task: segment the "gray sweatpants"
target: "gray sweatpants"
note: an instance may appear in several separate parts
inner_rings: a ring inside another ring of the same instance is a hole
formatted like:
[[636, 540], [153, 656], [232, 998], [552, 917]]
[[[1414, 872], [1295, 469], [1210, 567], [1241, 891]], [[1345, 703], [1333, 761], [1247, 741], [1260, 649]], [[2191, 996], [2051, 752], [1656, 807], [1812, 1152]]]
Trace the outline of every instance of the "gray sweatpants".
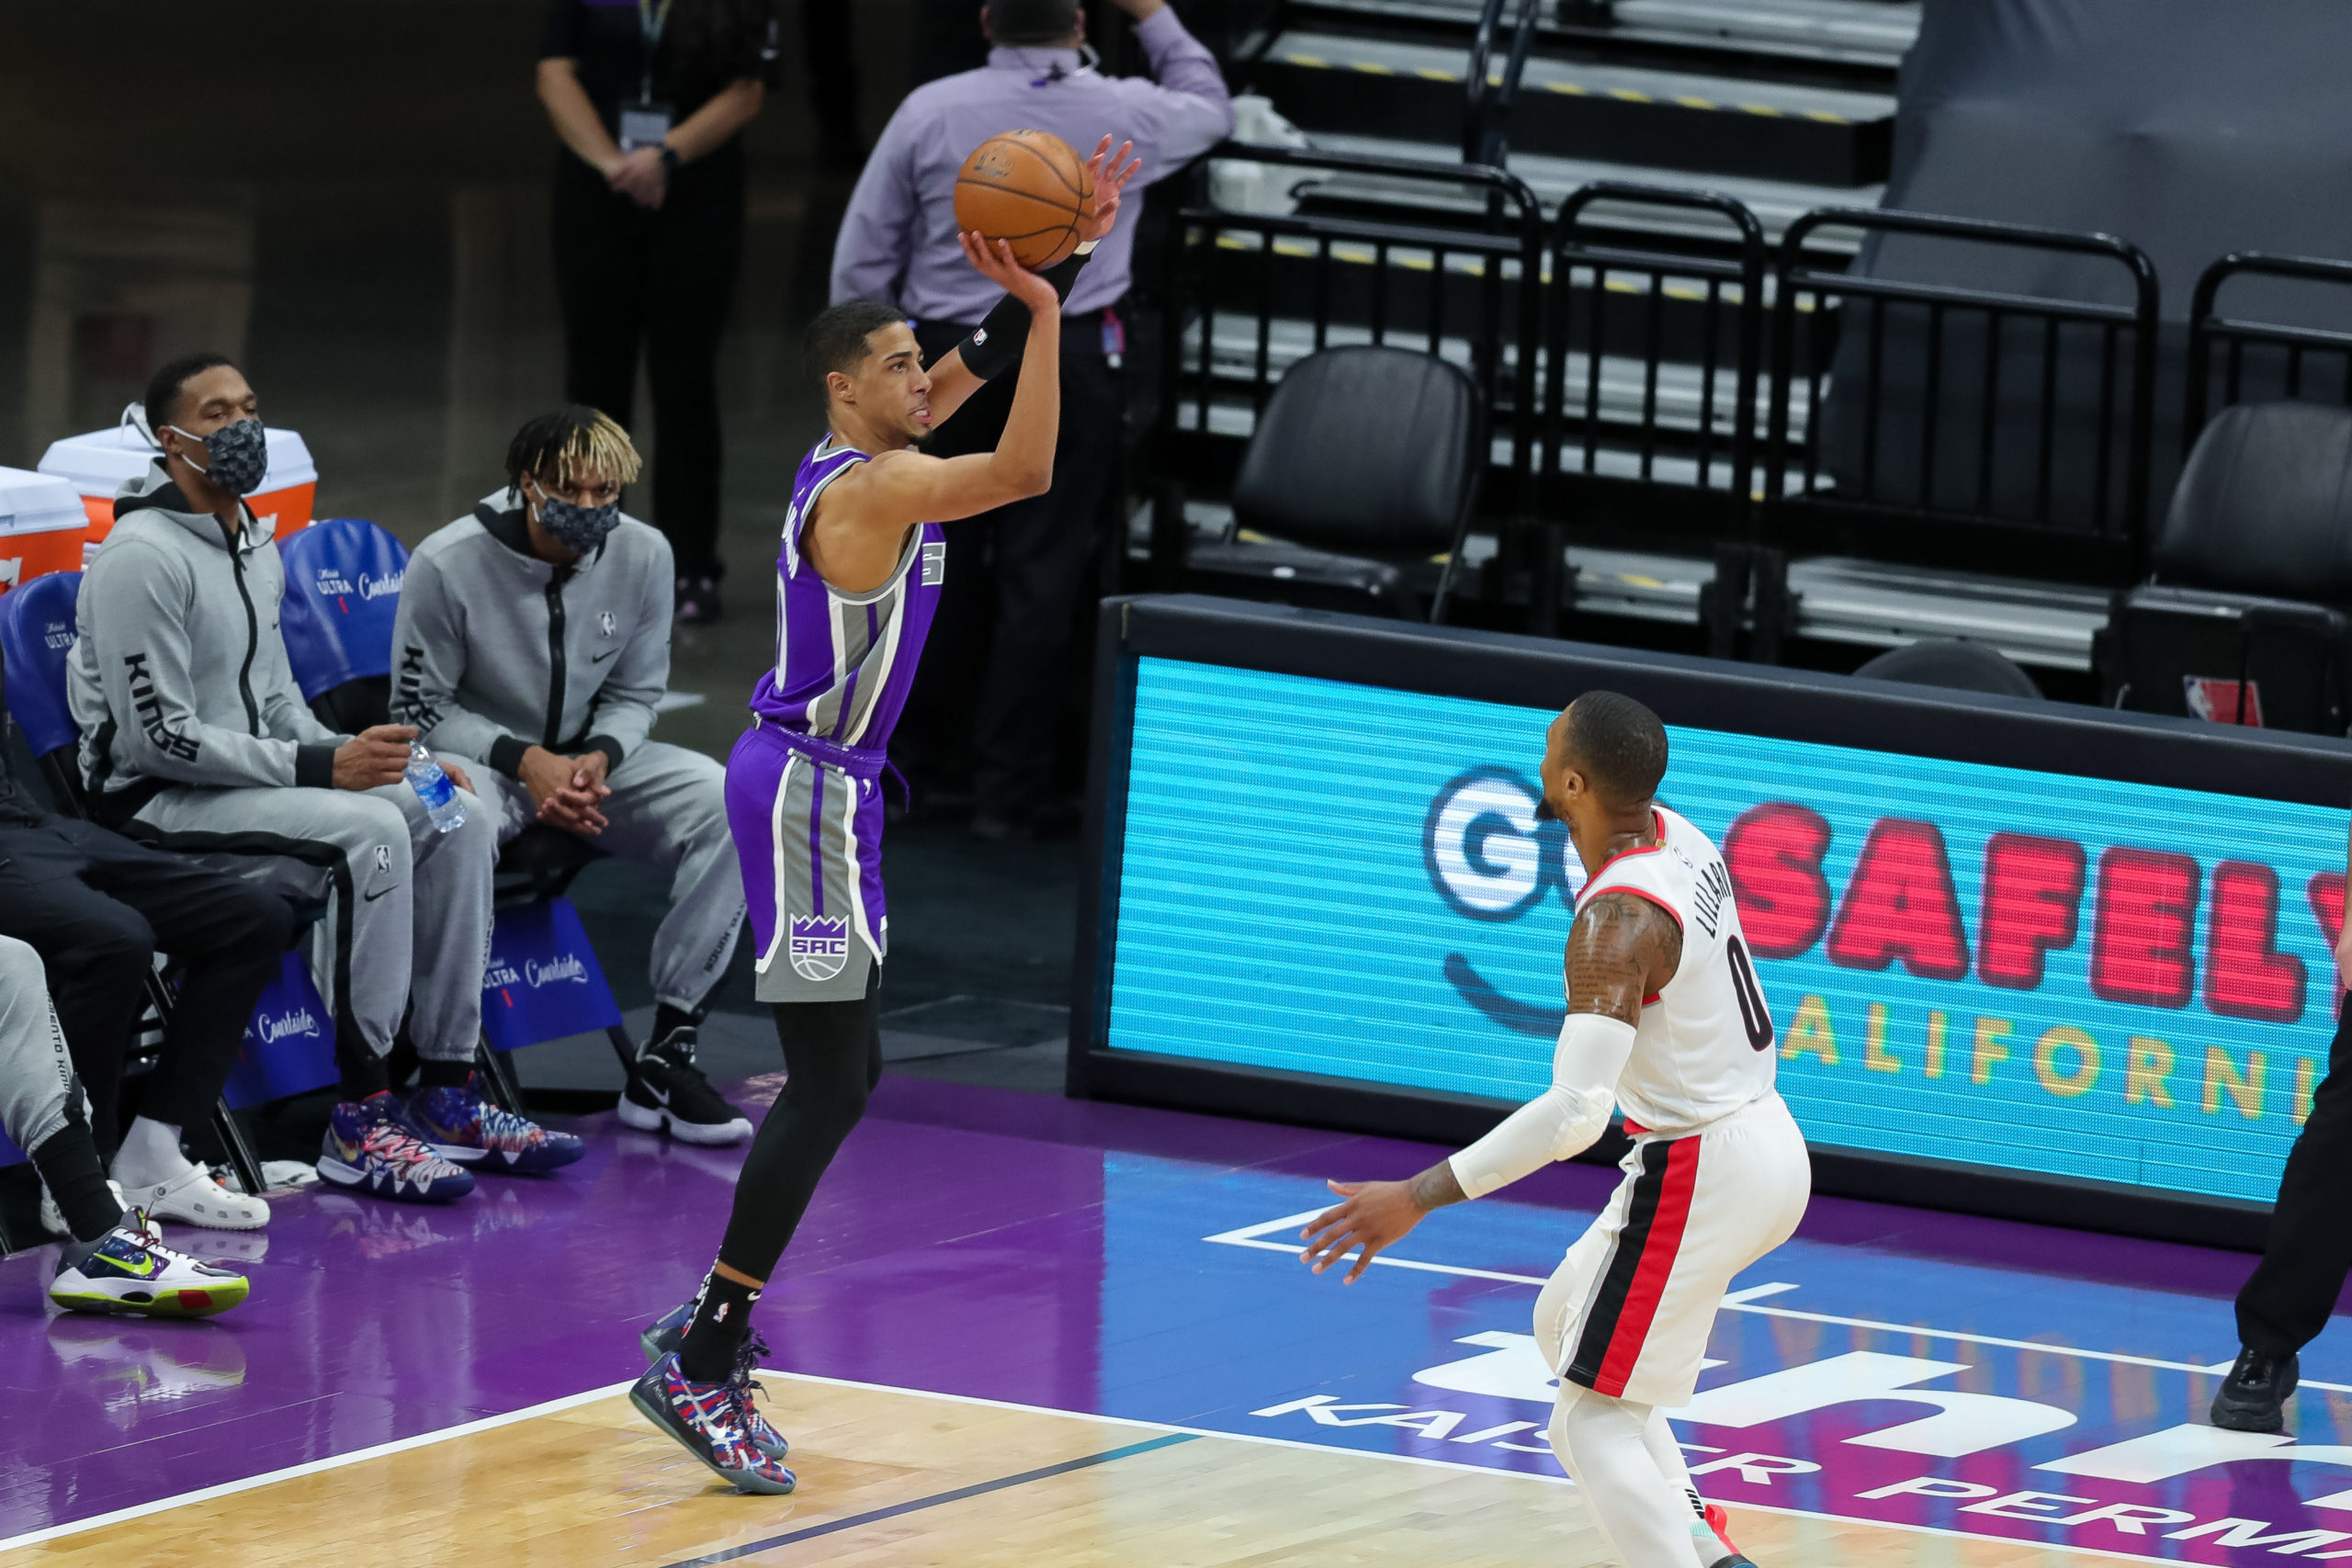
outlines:
[[[310, 971], [333, 1017], [345, 1021], [379, 1055], [388, 1052], [412, 998], [411, 1032], [420, 1055], [443, 1062], [472, 1060], [480, 1038], [481, 990], [492, 923], [492, 877], [497, 845], [496, 827], [483, 803], [461, 789], [468, 820], [452, 833], [438, 833], [413, 790], [403, 781], [366, 792], [297, 788], [166, 788], [135, 814], [132, 835], [304, 899], [325, 896], [330, 907], [308, 937]], [[458, 761], [478, 784], [488, 770]]]
[[37, 951], [21, 941], [0, 935], [0, 1131], [28, 1155], [66, 1125], [71, 1097], [80, 1093], [64, 1039], [49, 998], [44, 967]]
[[[697, 751], [649, 740], [630, 751], [605, 780], [612, 792], [600, 807], [609, 825], [589, 840], [617, 858], [653, 866], [670, 876], [669, 908], [655, 934], [650, 955], [650, 984], [655, 1001], [689, 1012], [699, 1007], [724, 975], [746, 916], [741, 880], [725, 812], [725, 771], [721, 763]], [[518, 782], [462, 758], [458, 760], [480, 789], [492, 796], [502, 844], [537, 820], [526, 788]]]

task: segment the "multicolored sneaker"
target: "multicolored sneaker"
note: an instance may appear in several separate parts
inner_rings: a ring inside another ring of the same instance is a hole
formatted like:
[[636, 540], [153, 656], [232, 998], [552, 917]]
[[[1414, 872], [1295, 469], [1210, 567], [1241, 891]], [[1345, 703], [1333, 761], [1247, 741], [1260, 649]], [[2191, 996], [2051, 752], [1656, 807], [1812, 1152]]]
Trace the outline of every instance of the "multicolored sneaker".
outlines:
[[722, 1145], [743, 1142], [753, 1134], [751, 1122], [718, 1092], [695, 1063], [696, 1033], [693, 1027], [681, 1025], [658, 1041], [640, 1046], [629, 1066], [625, 1089], [616, 1109], [622, 1123], [639, 1131], [668, 1134], [676, 1139], [697, 1145]]
[[632, 1386], [629, 1400], [646, 1417], [740, 1492], [776, 1495], [793, 1492], [797, 1479], [789, 1469], [752, 1444], [744, 1429], [731, 1382], [696, 1383], [684, 1379], [674, 1353], [658, 1359]]
[[470, 1193], [475, 1183], [469, 1172], [436, 1155], [408, 1121], [399, 1101], [387, 1090], [357, 1102], [339, 1102], [334, 1107], [316, 1168], [323, 1181], [334, 1186], [409, 1202], [449, 1202]]
[[462, 1088], [423, 1087], [409, 1099], [410, 1122], [428, 1141], [434, 1153], [449, 1161], [483, 1169], [523, 1174], [541, 1173], [572, 1164], [584, 1155], [584, 1143], [573, 1134], [551, 1131], [481, 1099], [471, 1077]]
[[69, 1311], [160, 1317], [201, 1318], [223, 1313], [244, 1302], [250, 1292], [249, 1280], [232, 1270], [199, 1261], [164, 1246], [141, 1213], [132, 1209], [117, 1227], [93, 1244], [65, 1246], [48, 1292], [51, 1300]]
[[[763, 1337], [754, 1328], [739, 1344], [734, 1366], [726, 1385], [734, 1398], [747, 1441], [773, 1459], [781, 1460], [787, 1456], [790, 1443], [763, 1418], [751, 1394], [765, 1389], [751, 1376], [771, 1351]], [[691, 1300], [654, 1322], [640, 1333], [640, 1348], [650, 1364], [676, 1352], [692, 1320], [695, 1303]]]

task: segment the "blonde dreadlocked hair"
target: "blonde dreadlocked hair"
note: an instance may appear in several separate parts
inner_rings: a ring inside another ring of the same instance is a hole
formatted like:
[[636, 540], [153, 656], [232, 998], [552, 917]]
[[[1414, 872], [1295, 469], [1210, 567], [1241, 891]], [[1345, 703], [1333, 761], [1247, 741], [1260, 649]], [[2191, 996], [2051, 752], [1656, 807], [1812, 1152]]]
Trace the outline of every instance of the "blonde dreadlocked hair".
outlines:
[[622, 486], [637, 479], [642, 461], [626, 431], [603, 412], [586, 405], [571, 404], [529, 421], [516, 433], [508, 448], [505, 464], [510, 485], [518, 489], [525, 475], [543, 479], [552, 478], [568, 488], [588, 474], [608, 477]]

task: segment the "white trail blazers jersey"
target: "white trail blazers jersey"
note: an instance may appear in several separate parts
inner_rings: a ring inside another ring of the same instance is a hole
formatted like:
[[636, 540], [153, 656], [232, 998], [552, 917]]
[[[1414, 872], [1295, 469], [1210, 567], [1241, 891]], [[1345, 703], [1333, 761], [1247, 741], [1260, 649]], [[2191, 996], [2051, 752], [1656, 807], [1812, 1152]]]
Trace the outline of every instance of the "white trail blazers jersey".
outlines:
[[1709, 1125], [1773, 1091], [1776, 1077], [1775, 1030], [1740, 925], [1727, 870], [1714, 844], [1673, 810], [1656, 807], [1659, 843], [1622, 852], [1604, 864], [1579, 895], [1579, 906], [1605, 892], [1621, 892], [1642, 897], [1669, 913], [1682, 930], [1682, 948], [1677, 972], [1658, 994], [1645, 998], [1630, 1060], [1617, 1085], [1616, 1097], [1633, 1130], [1679, 1136]]

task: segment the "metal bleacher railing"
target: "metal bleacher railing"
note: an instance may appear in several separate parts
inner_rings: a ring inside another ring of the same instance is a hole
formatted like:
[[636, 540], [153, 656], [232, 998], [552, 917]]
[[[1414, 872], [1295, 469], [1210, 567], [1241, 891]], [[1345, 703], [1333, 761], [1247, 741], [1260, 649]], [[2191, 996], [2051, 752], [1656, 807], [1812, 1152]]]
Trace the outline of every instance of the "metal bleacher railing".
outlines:
[[[1749, 532], [1769, 253], [1762, 226], [1745, 207], [1721, 195], [1596, 181], [1564, 201], [1555, 221], [1546, 317], [1541, 503], [1536, 513], [1544, 531], [1532, 627], [1547, 635], [1555, 628], [1566, 562], [1565, 522], [1571, 514], [1603, 532], [1661, 531], [1713, 539]], [[1729, 255], [1706, 255], [1628, 243], [1588, 220], [1597, 205], [1676, 208], [1721, 216], [1736, 240]], [[1661, 487], [1662, 462], [1680, 482]]]
[[[2306, 366], [2314, 356], [2335, 365], [2333, 400], [2352, 404], [2352, 333], [2322, 328], [2227, 318], [2217, 313], [2221, 289], [2233, 277], [2261, 277], [2352, 287], [2352, 262], [2247, 252], [2228, 254], [2209, 265], [2196, 285], [2189, 310], [2185, 403], [2180, 449], [2189, 452], [2214, 410], [2259, 397], [2322, 401], [2319, 383]], [[2212, 383], [2217, 371], [2222, 378], [2217, 406]]]
[[[1161, 397], [1150, 454], [1159, 472], [1227, 476], [1273, 384], [1292, 363], [1328, 346], [1385, 343], [1423, 349], [1468, 368], [1485, 399], [1506, 474], [1504, 497], [1489, 477], [1484, 511], [1522, 517], [1532, 503], [1536, 359], [1546, 227], [1536, 196], [1520, 180], [1498, 169], [1251, 146], [1224, 149], [1236, 158], [1305, 171], [1368, 175], [1472, 192], [1488, 206], [1484, 228], [1368, 217], [1347, 211], [1248, 212], [1189, 201], [1170, 220], [1161, 291]], [[1179, 506], [1156, 506], [1151, 547], [1155, 579], [1169, 582], [1180, 575], [1186, 527]], [[1523, 530], [1507, 530], [1514, 549]]]
[[[1524, 604], [1529, 629], [1550, 634], [1580, 590], [1567, 546], [1643, 545], [1716, 556], [1716, 581], [1697, 594], [1711, 648], [1724, 655], [1751, 621], [1750, 657], [1770, 660], [1794, 624], [1785, 570], [1790, 552], [1833, 552], [1929, 569], [2121, 587], [2146, 573], [2158, 334], [2159, 279], [2144, 252], [2115, 237], [1879, 209], [1820, 208], [1786, 222], [1780, 242], [1747, 205], [1718, 193], [1606, 180], [1575, 189], [1544, 225], [1521, 183], [1495, 169], [1228, 144], [1216, 154], [1344, 176], [1290, 212], [1230, 212], [1195, 198], [1174, 218], [1164, 291], [1164, 395], [1150, 464], [1216, 481], [1286, 364], [1330, 342], [1396, 341], [1467, 364], [1490, 400], [1498, 448], [1481, 512], [1487, 535], [1473, 595], [1496, 607]], [[1928, 244], [1944, 276], [1960, 247], [1996, 247], [2070, 260], [2063, 286], [2036, 293], [1846, 272], [1837, 235], [1912, 246], [1903, 268]], [[1365, 200], [1363, 176], [1508, 196], [1480, 220], [1471, 204], [1409, 208]], [[2207, 335], [2259, 333], [2352, 355], [2352, 336], [2211, 321]], [[1157, 517], [1154, 566], [1174, 567], [1182, 520]]]
[[[1881, 558], [1984, 570], [2017, 543], [2032, 542], [2036, 574], [2119, 584], [2144, 573], [2159, 300], [2155, 267], [2140, 247], [2112, 236], [1884, 209], [1825, 209], [1804, 215], [1783, 236], [1775, 278], [1764, 535], [1782, 547], [1844, 548]], [[1827, 228], [2111, 259], [2126, 276], [2130, 304], [1860, 276], [1808, 263], [1804, 246], [1815, 231]], [[1791, 403], [1802, 383], [1813, 415], [1801, 436], [1792, 428]], [[1857, 389], [1825, 403], [1824, 384], [1834, 367]], [[2086, 429], [2065, 429], [2086, 405], [2096, 406]], [[2079, 395], [2084, 371], [2096, 374], [2087, 400]], [[2087, 473], [2070, 458], [2087, 452]]]

